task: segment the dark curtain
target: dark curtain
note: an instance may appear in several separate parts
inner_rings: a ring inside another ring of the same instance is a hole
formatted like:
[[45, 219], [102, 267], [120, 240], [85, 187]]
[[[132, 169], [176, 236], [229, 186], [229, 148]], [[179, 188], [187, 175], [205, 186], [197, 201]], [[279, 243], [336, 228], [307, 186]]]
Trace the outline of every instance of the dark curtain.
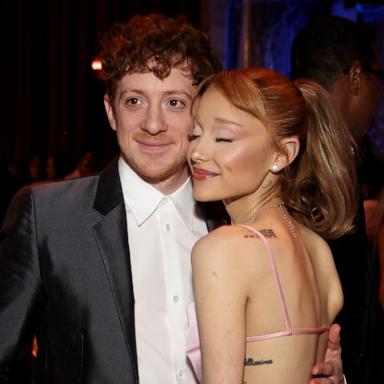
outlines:
[[290, 48], [296, 32], [313, 17], [330, 14], [332, 0], [228, 0], [226, 10], [226, 49], [225, 66], [229, 68], [253, 66], [262, 66], [280, 71], [286, 75], [290, 76]]
[[200, 2], [184, 0], [154, 0], [150, 1], [138, 0], [1, 0], [0, 7], [2, 50], [1, 68], [2, 80], [2, 124], [0, 136], [0, 156], [5, 160], [24, 161], [36, 154], [45, 157], [49, 155], [66, 155], [70, 158], [75, 159], [87, 150], [93, 151], [102, 159], [110, 157], [116, 153], [115, 137], [107, 122], [102, 104], [103, 84], [96, 77], [91, 68], [92, 59], [97, 55], [99, 35], [115, 21], [122, 21], [137, 13], [161, 12], [173, 16], [184, 15], [187, 20], [200, 28]]

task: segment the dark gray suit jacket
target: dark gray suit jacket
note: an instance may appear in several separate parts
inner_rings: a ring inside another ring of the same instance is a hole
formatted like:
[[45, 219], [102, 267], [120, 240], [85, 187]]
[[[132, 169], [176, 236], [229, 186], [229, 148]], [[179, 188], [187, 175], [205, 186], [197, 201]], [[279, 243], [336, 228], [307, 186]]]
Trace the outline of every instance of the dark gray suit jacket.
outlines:
[[136, 358], [132, 282], [127, 235], [125, 207], [116, 163], [114, 163], [99, 176], [29, 187], [19, 192], [11, 204], [1, 231], [0, 254], [0, 341], [1, 383], [6, 383], [8, 375], [22, 350], [33, 334], [37, 333], [39, 348], [36, 382], [44, 383], [136, 383], [138, 379]]
[[[116, 160], [98, 176], [28, 187], [20, 191], [13, 200], [1, 231], [0, 246], [0, 383], [7, 383], [13, 366], [33, 335], [37, 334], [39, 349], [35, 382], [40, 383], [70, 384], [83, 383], [133, 384], [138, 382], [134, 318], [134, 301], [127, 233], [126, 213]], [[217, 221], [207, 221], [208, 229], [217, 225]]]

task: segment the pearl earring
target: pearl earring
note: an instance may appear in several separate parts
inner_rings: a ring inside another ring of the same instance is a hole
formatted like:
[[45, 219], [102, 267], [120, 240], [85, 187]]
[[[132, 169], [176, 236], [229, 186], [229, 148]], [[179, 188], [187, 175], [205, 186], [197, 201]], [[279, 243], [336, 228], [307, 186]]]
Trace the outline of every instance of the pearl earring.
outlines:
[[274, 164], [273, 164], [271, 168], [271, 172], [273, 173], [277, 173], [279, 170], [279, 169], [278, 165]]

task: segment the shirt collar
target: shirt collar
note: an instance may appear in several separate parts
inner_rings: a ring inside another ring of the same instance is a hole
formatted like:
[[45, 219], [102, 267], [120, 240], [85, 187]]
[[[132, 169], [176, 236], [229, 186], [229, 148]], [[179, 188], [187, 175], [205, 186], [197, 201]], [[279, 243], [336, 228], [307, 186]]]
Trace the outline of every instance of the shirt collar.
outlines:
[[135, 219], [138, 226], [141, 226], [156, 210], [163, 199], [170, 198], [183, 221], [191, 230], [195, 229], [196, 222], [195, 211], [196, 207], [192, 195], [192, 186], [190, 178], [175, 191], [169, 195], [165, 195], [138, 176], [126, 162], [120, 156], [118, 163], [118, 167], [124, 198], [125, 202]]

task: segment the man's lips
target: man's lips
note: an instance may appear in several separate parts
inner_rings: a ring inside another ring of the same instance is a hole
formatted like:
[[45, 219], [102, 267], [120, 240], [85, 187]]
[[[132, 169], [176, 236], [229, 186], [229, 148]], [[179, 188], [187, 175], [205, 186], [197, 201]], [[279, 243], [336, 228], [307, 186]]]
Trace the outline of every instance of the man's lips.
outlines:
[[137, 142], [141, 148], [145, 151], [160, 151], [172, 144], [172, 143], [168, 141], [161, 142], [155, 141], [157, 142], [142, 140], [137, 140]]
[[192, 175], [194, 179], [199, 181], [206, 180], [213, 177], [217, 176], [219, 174], [210, 171], [198, 168], [193, 168], [193, 172]]

